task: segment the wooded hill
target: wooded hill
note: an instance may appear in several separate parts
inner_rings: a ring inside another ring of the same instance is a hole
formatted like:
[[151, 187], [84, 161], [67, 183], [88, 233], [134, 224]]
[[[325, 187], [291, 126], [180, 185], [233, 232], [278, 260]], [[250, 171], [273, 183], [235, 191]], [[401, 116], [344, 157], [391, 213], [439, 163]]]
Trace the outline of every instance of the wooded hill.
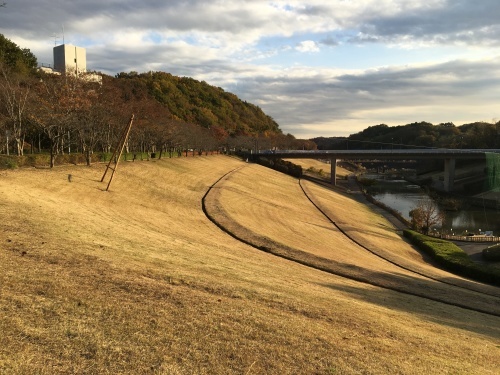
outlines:
[[135, 113], [135, 123], [128, 147], [131, 152], [178, 151], [191, 149], [202, 152], [208, 149], [224, 148], [267, 149], [275, 147], [283, 149], [342, 149], [423, 147], [462, 148], [500, 148], [500, 123], [479, 122], [457, 126], [452, 123], [433, 124], [426, 122], [417, 122], [401, 126], [375, 125], [348, 137], [316, 138], [309, 140], [299, 140], [290, 134], [283, 134], [277, 123], [257, 106], [242, 100], [221, 88], [187, 77], [178, 77], [165, 72], [119, 73], [115, 77], [103, 75], [103, 85], [67, 77], [44, 74], [37, 70], [37, 58], [27, 49], [23, 49], [0, 34], [0, 153], [7, 153], [7, 143], [12, 154], [23, 155], [25, 146], [29, 146], [32, 153], [50, 149], [53, 154], [65, 153], [65, 149], [85, 153], [89, 157], [95, 151], [109, 152], [131, 115]]
[[390, 126], [383, 124], [368, 127], [362, 131], [346, 137], [333, 137], [329, 138], [321, 137], [312, 139], [317, 145], [319, 149], [365, 149], [382, 148], [386, 149], [397, 148], [445, 148], [458, 149], [462, 148], [479, 149], [500, 149], [500, 121], [495, 123], [477, 122], [456, 126], [451, 122], [434, 125], [428, 122], [415, 122], [410, 124], [397, 126]]
[[35, 55], [33, 55], [29, 49], [22, 48], [18, 46], [7, 38], [4, 35], [0, 34], [0, 62], [16, 73], [20, 73], [26, 75], [30, 74], [33, 70], [37, 68], [37, 59]]
[[316, 147], [311, 141], [297, 140], [290, 134], [283, 134], [277, 123], [257, 106], [241, 100], [237, 96], [222, 89], [187, 77], [177, 77], [165, 72], [131, 73], [120, 73], [115, 76], [102, 75], [102, 84], [85, 79], [82, 73], [78, 78], [71, 74], [61, 75], [50, 74], [36, 69], [38, 60], [29, 50], [21, 48], [3, 36], [0, 40], [0, 153], [23, 155], [27, 146], [31, 154], [50, 150], [52, 164], [55, 155], [73, 152], [86, 154], [88, 164], [91, 156], [95, 151], [110, 152], [133, 113], [135, 117], [133, 129], [126, 146], [128, 152], [156, 152], [181, 153], [186, 150], [201, 153], [208, 150], [237, 149], [303, 148], [308, 149]]
[[[154, 99], [163, 104], [166, 110], [164, 115], [173, 119], [196, 124], [206, 128], [216, 126], [224, 129], [230, 135], [282, 134], [281, 130], [276, 122], [256, 105], [241, 100], [235, 95], [225, 91], [221, 88], [210, 85], [206, 82], [187, 77], [178, 77], [165, 72], [129, 73], [121, 72], [113, 78], [109, 76], [105, 77], [107, 85], [117, 85], [123, 88], [124, 84], [115, 82], [120, 79], [126, 81], [134, 96], [140, 96], [142, 100], [147, 99]], [[37, 58], [27, 49], [22, 48], [0, 34], [0, 63], [9, 71], [26, 77], [41, 74], [35, 70], [37, 66]], [[144, 95], [144, 89], [148, 91], [148, 95]]]
[[135, 72], [121, 73], [115, 75], [117, 79], [129, 80], [132, 85], [137, 86], [144, 85], [155, 99], [164, 105], [175, 119], [198, 124], [206, 128], [217, 126], [225, 129], [230, 135], [255, 134], [261, 133], [276, 134], [281, 134], [281, 130], [276, 122], [256, 105], [241, 100], [234, 94], [224, 91], [222, 88], [210, 85], [206, 82], [187, 77], [179, 77], [163, 72], [151, 72], [139, 74]]

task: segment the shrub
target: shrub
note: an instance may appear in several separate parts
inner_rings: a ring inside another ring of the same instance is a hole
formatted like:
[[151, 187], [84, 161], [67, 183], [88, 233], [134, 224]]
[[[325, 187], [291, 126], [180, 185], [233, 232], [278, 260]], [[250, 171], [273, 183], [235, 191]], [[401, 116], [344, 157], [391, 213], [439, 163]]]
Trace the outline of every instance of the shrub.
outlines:
[[496, 245], [490, 246], [485, 249], [482, 252], [482, 258], [488, 261], [493, 261], [495, 262], [500, 261], [500, 243]]
[[376, 179], [372, 179], [363, 177], [359, 178], [358, 177], [358, 181], [361, 185], [369, 187], [368, 186], [376, 185], [375, 184], [377, 183]]
[[5, 167], [8, 169], [14, 169], [18, 167], [18, 165], [15, 160], [11, 159], [7, 159], [9, 160], [5, 160]]
[[46, 166], [50, 165], [50, 155], [46, 154], [27, 154], [23, 156], [19, 158], [19, 159], [21, 166]]
[[444, 240], [426, 236], [411, 230], [404, 230], [404, 235], [414, 244], [423, 251], [430, 255], [434, 259], [444, 268], [451, 272], [479, 281], [496, 285], [500, 285], [500, 270], [484, 265], [480, 265], [472, 261], [464, 251], [451, 242]]
[[284, 161], [281, 159], [270, 159], [263, 157], [258, 157], [256, 161], [259, 164], [267, 167], [281, 172], [292, 176], [298, 178], [302, 178], [302, 168], [300, 165], [296, 165], [288, 161]]
[[[14, 169], [18, 167], [46, 167], [50, 165], [50, 155], [46, 153], [38, 153], [36, 154], [27, 154], [20, 156], [15, 155], [11, 156], [0, 155], [0, 169]], [[83, 165], [86, 164], [85, 154], [76, 152], [69, 154], [56, 154], [56, 165], [69, 164], [79, 164]], [[97, 153], [92, 154], [92, 163], [107, 161], [111, 156], [111, 154]]]
[[321, 177], [325, 177], [327, 175], [325, 171], [322, 169], [318, 169], [311, 166], [311, 167], [308, 168], [307, 171], [308, 172], [316, 174]]

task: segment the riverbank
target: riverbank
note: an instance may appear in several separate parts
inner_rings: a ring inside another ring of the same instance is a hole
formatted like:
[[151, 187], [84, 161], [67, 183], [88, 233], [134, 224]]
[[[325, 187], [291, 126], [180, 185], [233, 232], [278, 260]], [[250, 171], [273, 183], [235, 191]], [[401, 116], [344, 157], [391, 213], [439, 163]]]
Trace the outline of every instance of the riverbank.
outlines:
[[[350, 193], [356, 200], [361, 202], [370, 206], [371, 209], [383, 216], [391, 223], [398, 232], [409, 228], [408, 225], [400, 220], [394, 215], [387, 210], [379, 206], [368, 201], [366, 197], [362, 192], [356, 180], [356, 178], [352, 173], [347, 179], [338, 181], [339, 186]], [[493, 244], [492, 242], [484, 242], [462, 241], [450, 238], [450, 241], [457, 245], [459, 247], [475, 262], [485, 263], [482, 257], [482, 251]]]
[[[479, 207], [500, 210], [500, 186], [485, 188], [488, 185], [486, 180], [484, 163], [479, 163], [456, 168], [453, 191], [449, 192], [444, 191], [444, 171], [435, 171], [429, 172], [412, 177], [406, 175], [405, 179], [410, 182], [437, 192], [439, 194], [462, 200], [469, 204]], [[483, 189], [487, 191], [478, 192]]]

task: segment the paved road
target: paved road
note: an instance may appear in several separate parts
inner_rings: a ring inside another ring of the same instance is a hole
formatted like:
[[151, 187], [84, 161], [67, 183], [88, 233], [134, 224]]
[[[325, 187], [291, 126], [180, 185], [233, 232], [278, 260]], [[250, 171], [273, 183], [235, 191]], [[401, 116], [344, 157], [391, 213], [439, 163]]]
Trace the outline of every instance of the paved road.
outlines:
[[495, 243], [474, 243], [459, 241], [451, 241], [461, 248], [469, 255], [472, 260], [479, 262], [483, 262], [482, 255], [482, 250], [494, 244]]

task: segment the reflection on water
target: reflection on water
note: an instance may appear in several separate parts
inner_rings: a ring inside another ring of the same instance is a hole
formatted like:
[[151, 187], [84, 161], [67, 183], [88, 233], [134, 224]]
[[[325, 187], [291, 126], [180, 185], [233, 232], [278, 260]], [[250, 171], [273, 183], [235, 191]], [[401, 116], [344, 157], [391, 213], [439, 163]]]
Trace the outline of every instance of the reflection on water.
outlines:
[[[365, 175], [364, 177], [377, 180], [376, 184], [368, 188], [369, 193], [374, 196], [377, 200], [398, 211], [409, 220], [409, 212], [418, 205], [421, 200], [430, 198], [425, 191], [418, 186], [401, 179], [393, 180], [385, 179], [380, 175]], [[445, 211], [445, 219], [443, 227], [444, 232], [459, 234], [466, 232], [493, 231], [494, 235], [500, 235], [500, 211], [474, 206], [469, 206], [463, 205], [461, 209], [457, 211]]]

